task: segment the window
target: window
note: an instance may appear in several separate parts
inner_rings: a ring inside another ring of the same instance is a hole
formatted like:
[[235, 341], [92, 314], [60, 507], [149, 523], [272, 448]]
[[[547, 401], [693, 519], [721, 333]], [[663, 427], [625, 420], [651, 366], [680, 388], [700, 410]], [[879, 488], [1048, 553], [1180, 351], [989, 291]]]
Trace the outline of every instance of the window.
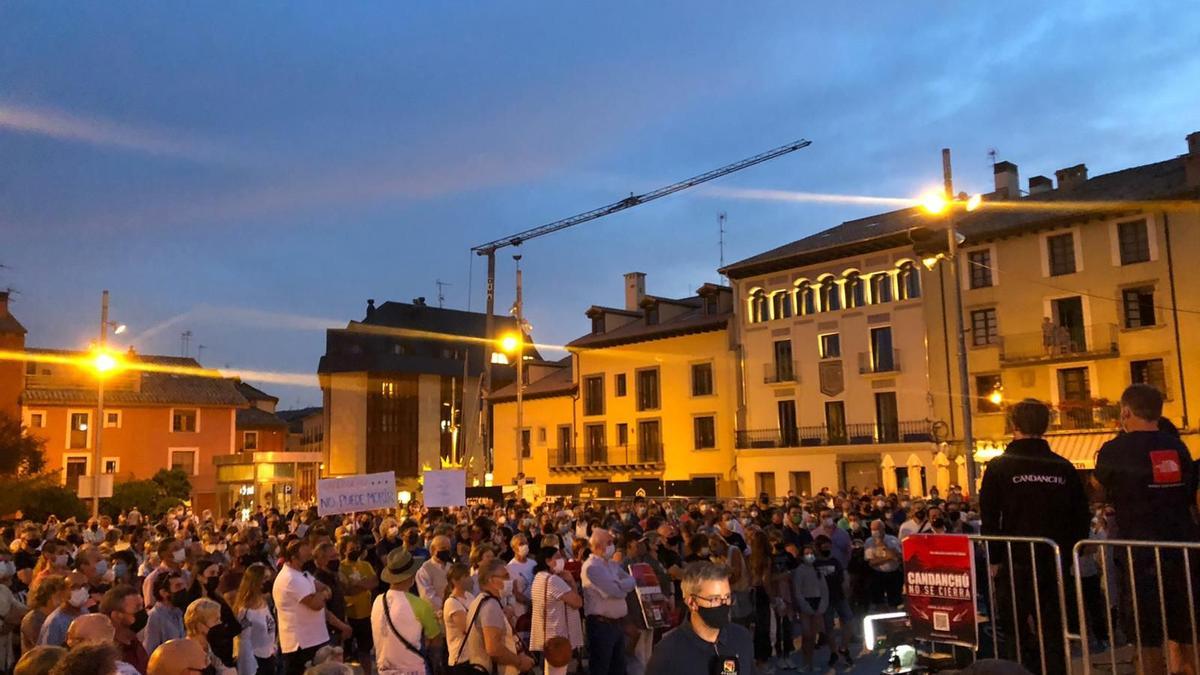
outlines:
[[841, 356], [840, 345], [840, 334], [836, 333], [819, 335], [819, 352], [820, 358], [825, 359], [839, 358]]
[[614, 378], [614, 397], [625, 397], [627, 394], [627, 377], [625, 373], [617, 373]]
[[755, 482], [756, 490], [759, 495], [767, 495], [768, 498], [773, 499], [776, 497], [775, 481], [775, 476], [774, 472], [755, 472]]
[[26, 362], [25, 373], [28, 376], [37, 376], [37, 362], [30, 361]]
[[876, 437], [879, 443], [896, 443], [900, 441], [899, 430], [899, 423], [897, 397], [895, 392], [880, 392], [875, 394], [876, 422]]
[[775, 382], [785, 382], [794, 381], [794, 372], [791, 341], [789, 340], [774, 341], [774, 366]]
[[841, 401], [825, 402], [826, 433], [830, 444], [844, 444], [847, 440], [847, 434], [845, 410], [845, 404]]
[[822, 312], [836, 311], [841, 309], [841, 303], [840, 290], [835, 280], [831, 278], [827, 278], [821, 285], [821, 296]]
[[584, 415], [592, 416], [604, 414], [604, 381], [602, 376], [597, 375], [584, 378]]
[[170, 468], [173, 470], [179, 469], [189, 475], [197, 475], [197, 451], [193, 449], [181, 450], [171, 449], [169, 452]]
[[772, 317], [775, 319], [783, 319], [792, 317], [792, 299], [789, 293], [780, 291], [772, 294]]
[[71, 490], [78, 490], [79, 478], [86, 475], [89, 461], [88, 457], [84, 455], [78, 456], [73, 456], [65, 455], [64, 478], [66, 487]]
[[637, 411], [655, 410], [660, 407], [659, 386], [659, 369], [638, 370], [636, 374], [637, 394]]
[[779, 400], [777, 404], [777, 417], [779, 429], [781, 447], [797, 447], [799, 443], [795, 400]]
[[637, 458], [639, 462], [662, 462], [661, 428], [658, 420], [645, 420], [637, 422], [638, 440], [638, 447]]
[[616, 425], [617, 437], [617, 445], [623, 447], [628, 446], [628, 423], [619, 423]]
[[855, 308], [865, 306], [865, 294], [864, 285], [861, 277], [857, 272], [853, 272], [846, 275], [844, 284], [845, 302], [846, 308]]
[[888, 272], [874, 274], [870, 278], [871, 304], [877, 304], [890, 303], [893, 299], [893, 294], [892, 277]]
[[1154, 291], [1151, 287], [1124, 289], [1122, 292], [1124, 312], [1124, 327], [1129, 329], [1156, 325]]
[[692, 396], [708, 396], [713, 394], [713, 372], [711, 363], [703, 363], [701, 364], [693, 364], [691, 368]]
[[993, 286], [991, 253], [990, 248], [969, 252], [967, 256], [969, 288], [974, 289], [989, 287]]
[[919, 273], [915, 266], [910, 262], [905, 262], [900, 267], [897, 276], [897, 287], [900, 295], [899, 299], [903, 300], [920, 298], [921, 292]]
[[996, 308], [991, 308], [971, 311], [971, 326], [972, 344], [977, 347], [997, 344], [999, 340]]
[[592, 317], [592, 328], [591, 330], [593, 334], [601, 334], [605, 332], [605, 318], [603, 314], [597, 314]]
[[523, 458], [531, 458], [531, 430], [527, 428], [521, 430], [521, 453]]
[[1145, 219], [1121, 223], [1117, 224], [1120, 261], [1122, 265], [1126, 265], [1150, 261], [1150, 250], [1147, 223]]
[[896, 365], [895, 352], [893, 348], [892, 333], [891, 327], [871, 328], [870, 335], [872, 372], [879, 373], [896, 371]]
[[111, 411], [105, 410], [104, 427], [107, 428], [120, 428], [122, 423], [122, 415], [121, 411]]
[[258, 446], [258, 431], [245, 431], [243, 437], [244, 438], [243, 445], [244, 450], [249, 451], [257, 450]]
[[715, 421], [713, 416], [702, 416], [693, 418], [694, 426], [694, 446], [696, 450], [709, 449], [715, 448]]
[[1134, 361], [1130, 362], [1131, 374], [1131, 383], [1136, 384], [1149, 384], [1158, 389], [1166, 397], [1167, 392], [1165, 371], [1163, 359], [1154, 359]]
[[29, 421], [27, 426], [32, 429], [37, 428], [45, 428], [45, 412], [33, 412], [29, 413]]
[[811, 480], [811, 472], [805, 471], [791, 471], [789, 474], [789, 483], [791, 491], [796, 495], [801, 496], [806, 496], [812, 493]]
[[172, 412], [172, 432], [191, 433], [197, 431], [198, 413], [198, 409], [174, 409]]
[[997, 413], [1002, 412], [1000, 395], [1001, 389], [1001, 376], [997, 374], [975, 376], [976, 394], [976, 412], [981, 413]]
[[657, 303], [652, 303], [644, 309], [645, 322], [647, 326], [657, 325], [659, 322], [659, 309]]
[[815, 294], [814, 290], [808, 283], [804, 283], [797, 286], [797, 303], [799, 311], [803, 315], [810, 315], [817, 313]]
[[749, 300], [749, 310], [748, 314], [750, 323], [758, 323], [766, 321], [768, 317], [768, 301], [765, 292], [761, 289], [755, 289], [751, 294]]
[[77, 449], [90, 447], [90, 435], [89, 431], [90, 423], [90, 412], [71, 412], [69, 419], [69, 430], [68, 449]]
[[711, 294], [704, 297], [704, 309], [706, 315], [716, 315], [719, 311], [719, 300], [717, 294]]
[[1074, 273], [1076, 269], [1076, 263], [1074, 245], [1074, 238], [1072, 232], [1046, 237], [1046, 243], [1048, 258], [1048, 264], [1050, 276], [1056, 276]]
[[107, 474], [115, 474], [119, 473], [119, 458], [113, 458], [107, 457], [103, 459], [103, 468], [102, 473]]

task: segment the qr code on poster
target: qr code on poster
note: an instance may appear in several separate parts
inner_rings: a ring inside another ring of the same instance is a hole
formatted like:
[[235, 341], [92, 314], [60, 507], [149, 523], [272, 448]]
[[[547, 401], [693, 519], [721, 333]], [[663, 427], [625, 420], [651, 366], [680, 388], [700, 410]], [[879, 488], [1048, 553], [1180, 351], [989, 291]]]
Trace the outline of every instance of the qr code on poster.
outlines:
[[949, 614], [946, 612], [934, 611], [932, 614], [934, 631], [945, 632], [950, 630], [950, 623]]

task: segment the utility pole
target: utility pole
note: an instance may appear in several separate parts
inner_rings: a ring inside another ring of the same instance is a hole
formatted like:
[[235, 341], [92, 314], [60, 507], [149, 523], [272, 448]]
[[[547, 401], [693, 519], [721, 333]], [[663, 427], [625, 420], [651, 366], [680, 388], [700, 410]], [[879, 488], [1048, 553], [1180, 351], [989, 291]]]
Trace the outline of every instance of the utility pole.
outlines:
[[718, 214], [719, 228], [719, 265], [718, 269], [723, 269], [725, 260], [724, 256], [725, 242], [724, 243], [725, 225], [727, 217], [727, 213], [723, 211]]
[[516, 298], [514, 307], [518, 333], [518, 346], [516, 356], [516, 416], [517, 480], [523, 483], [523, 462], [525, 450], [524, 442], [523, 409], [524, 372], [525, 334], [523, 314], [522, 273], [520, 266], [521, 255], [517, 254], [512, 257], [516, 263]]
[[180, 336], [181, 342], [181, 357], [188, 357], [190, 354], [190, 340], [193, 334], [190, 330], [183, 331]]
[[[102, 437], [105, 424], [105, 383], [106, 373], [97, 371], [97, 418], [95, 424], [95, 433], [94, 456], [92, 471], [92, 518], [99, 518], [99, 508], [100, 480], [102, 468]], [[108, 316], [109, 308], [109, 290], [103, 290], [102, 295], [100, 328], [98, 343], [99, 355], [105, 355], [107, 348], [107, 335], [110, 328]]]
[[485, 327], [484, 360], [481, 378], [479, 410], [481, 417], [481, 450], [485, 473], [492, 473], [494, 466], [491, 438], [489, 397], [491, 392], [492, 380], [492, 366], [493, 350], [495, 339], [494, 328], [495, 282], [495, 250], [488, 250], [487, 256], [486, 311]]
[[959, 257], [958, 252], [958, 234], [956, 224], [957, 210], [954, 206], [955, 195], [953, 189], [950, 148], [943, 148], [942, 153], [943, 174], [945, 198], [948, 205], [947, 226], [947, 238], [948, 254], [951, 264], [951, 274], [954, 291], [954, 302], [957, 336], [956, 344], [962, 418], [963, 422], [963, 442], [967, 475], [968, 494], [975, 495], [977, 488], [977, 470], [974, 454], [974, 444], [973, 423], [969, 390], [969, 373], [968, 368]]

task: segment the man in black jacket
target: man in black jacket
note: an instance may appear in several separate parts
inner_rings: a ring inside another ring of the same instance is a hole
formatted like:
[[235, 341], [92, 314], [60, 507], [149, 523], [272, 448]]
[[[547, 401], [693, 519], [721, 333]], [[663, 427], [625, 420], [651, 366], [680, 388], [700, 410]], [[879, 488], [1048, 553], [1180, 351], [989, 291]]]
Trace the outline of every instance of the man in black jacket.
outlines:
[[[980, 489], [982, 532], [986, 535], [1036, 537], [1048, 538], [1058, 544], [1065, 581], [1071, 569], [1070, 563], [1073, 546], [1088, 535], [1090, 519], [1089, 506], [1082, 481], [1073, 465], [1066, 459], [1053, 453], [1043, 437], [1049, 425], [1050, 409], [1040, 401], [1027, 399], [1013, 406], [1010, 415], [1014, 438], [1002, 455], [989, 462]], [[1023, 664], [1035, 672], [1055, 673], [1064, 672], [1066, 655], [1063, 649], [1063, 621], [1058, 602], [1055, 561], [1045, 544], [1035, 545], [1036, 556], [1031, 560], [1028, 543], [1012, 545], [1012, 559], [1007, 558], [1008, 546], [992, 543], [989, 571], [999, 594], [993, 616], [1001, 620], [995, 628], [1009, 634], [1019, 629]], [[1012, 601], [1005, 595], [1012, 592], [1016, 593], [1017, 617], [1011, 616]], [[1045, 668], [1043, 672], [1039, 650], [1045, 654]], [[1041, 625], [1036, 625], [1040, 605]], [[1036, 586], [1039, 602], [1035, 603], [1034, 592]]]

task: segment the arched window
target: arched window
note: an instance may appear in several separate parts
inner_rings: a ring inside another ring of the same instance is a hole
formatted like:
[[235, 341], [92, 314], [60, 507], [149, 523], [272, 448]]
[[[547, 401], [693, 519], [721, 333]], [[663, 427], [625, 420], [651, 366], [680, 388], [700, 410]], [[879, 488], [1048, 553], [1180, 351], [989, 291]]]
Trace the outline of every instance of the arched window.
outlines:
[[780, 291], [772, 294], [771, 298], [772, 302], [772, 319], [784, 319], [789, 318], [793, 315], [792, 306], [792, 299], [790, 294], [784, 291]]
[[897, 288], [901, 299], [912, 299], [920, 297], [921, 291], [919, 273], [912, 262], [905, 262], [900, 267], [897, 277]]
[[815, 292], [812, 286], [805, 280], [796, 283], [796, 306], [797, 310], [800, 315], [811, 315], [817, 312]]
[[831, 276], [823, 282], [821, 288], [821, 302], [823, 311], [836, 311], [842, 308], [839, 286]]
[[748, 304], [748, 317], [750, 323], [759, 323], [768, 320], [768, 301], [765, 292], [761, 289], [755, 289], [751, 292]]
[[862, 279], [858, 272], [851, 272], [846, 275], [844, 285], [845, 302], [846, 308], [853, 308], [865, 306], [865, 293], [864, 284]]
[[871, 300], [871, 304], [880, 304], [892, 302], [894, 296], [893, 291], [893, 283], [892, 276], [886, 272], [882, 272], [870, 276]]

